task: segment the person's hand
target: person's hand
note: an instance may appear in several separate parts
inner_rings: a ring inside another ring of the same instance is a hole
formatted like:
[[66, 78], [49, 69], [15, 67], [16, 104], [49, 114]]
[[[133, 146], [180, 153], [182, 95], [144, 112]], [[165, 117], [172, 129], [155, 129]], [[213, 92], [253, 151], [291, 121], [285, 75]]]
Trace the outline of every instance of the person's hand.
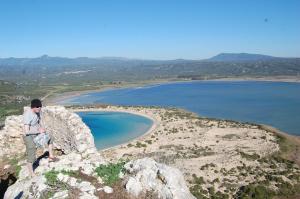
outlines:
[[40, 129], [39, 127], [39, 133], [45, 133], [45, 129], [41, 127]]

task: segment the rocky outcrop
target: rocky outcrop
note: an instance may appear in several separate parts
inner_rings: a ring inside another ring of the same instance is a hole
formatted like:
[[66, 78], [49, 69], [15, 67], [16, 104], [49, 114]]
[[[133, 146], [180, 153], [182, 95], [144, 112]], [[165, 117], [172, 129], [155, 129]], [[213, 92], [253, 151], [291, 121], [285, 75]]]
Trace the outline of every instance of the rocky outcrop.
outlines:
[[21, 115], [19, 116], [10, 116], [6, 117], [4, 128], [0, 131], [0, 149], [1, 147], [0, 153], [0, 157], [5, 156], [5, 155], [9, 156], [12, 154], [24, 153], [25, 151], [25, 146], [23, 142], [22, 136], [23, 130], [22, 124], [23, 116]]
[[162, 164], [156, 162], [152, 159], [148, 158], [140, 159], [128, 162], [124, 167], [132, 176], [130, 176], [126, 184], [126, 188], [132, 195], [138, 196], [142, 193], [146, 191], [152, 191], [157, 194], [159, 198], [168, 199], [193, 199], [195, 198], [190, 192], [186, 185], [185, 181], [182, 174], [178, 169]]
[[[70, 153], [75, 151], [81, 153], [92, 153], [96, 151], [93, 137], [89, 128], [83, 123], [81, 119], [77, 114], [67, 110], [62, 106], [47, 106], [42, 108], [42, 114], [43, 122], [46, 128], [46, 131], [50, 133], [54, 138], [54, 148], [62, 150], [66, 154]], [[0, 147], [4, 149], [0, 151], [0, 157], [5, 155], [21, 153], [25, 153], [25, 146], [22, 139], [23, 131], [23, 115], [17, 116], [8, 116], [5, 121], [5, 126], [0, 132]], [[25, 106], [24, 111], [29, 108]]]
[[48, 132], [53, 136], [55, 140], [54, 145], [57, 148], [63, 150], [67, 154], [76, 151], [81, 153], [86, 152], [88, 153], [96, 151], [95, 145], [94, 143], [94, 139], [89, 128], [83, 123], [81, 118], [77, 114], [70, 111], [61, 106], [48, 106], [43, 108], [42, 112], [43, 122], [45, 125], [47, 133]]
[[[51, 193], [55, 193], [52, 198], [65, 198], [68, 196], [68, 192], [74, 189], [79, 189], [81, 198], [97, 198], [94, 194], [96, 187], [89, 182], [79, 179], [79, 176], [73, 177], [67, 175], [72, 172], [78, 174], [89, 176], [95, 176], [94, 169], [98, 166], [106, 163], [100, 154], [96, 152], [87, 156], [84, 156], [78, 153], [72, 152], [67, 155], [63, 155], [59, 157], [61, 159], [57, 162], [50, 162], [46, 159], [41, 159], [38, 166], [35, 170], [36, 176], [32, 178], [28, 178], [29, 174], [26, 165], [22, 165], [18, 180], [17, 182], [8, 188], [5, 194], [5, 199], [16, 198], [16, 197], [23, 198], [44, 198]], [[52, 175], [53, 176], [48, 178], [52, 180], [52, 184], [49, 182], [47, 182], [47, 175]], [[65, 190], [67, 188], [70, 190]]]
[[[35, 171], [36, 177], [29, 179], [26, 166], [22, 166], [18, 181], [7, 189], [4, 199], [18, 198], [70, 198], [74, 190], [77, 193], [76, 198], [88, 199], [93, 198], [101, 198], [99, 194], [104, 191], [107, 194], [111, 194], [115, 191], [110, 187], [105, 185], [100, 177], [95, 172], [96, 167], [102, 164], [107, 164], [100, 155], [96, 153], [88, 157], [84, 157], [77, 153], [69, 153], [71, 154], [61, 156], [59, 162], [50, 163], [45, 159], [41, 159], [39, 166]], [[138, 198], [148, 191], [154, 193], [156, 198], [167, 199], [193, 199], [195, 198], [189, 191], [185, 183], [182, 173], [177, 169], [155, 162], [153, 159], [147, 158], [128, 162], [124, 167], [127, 172], [123, 173], [119, 173], [121, 184], [126, 184], [126, 189], [133, 198]]]

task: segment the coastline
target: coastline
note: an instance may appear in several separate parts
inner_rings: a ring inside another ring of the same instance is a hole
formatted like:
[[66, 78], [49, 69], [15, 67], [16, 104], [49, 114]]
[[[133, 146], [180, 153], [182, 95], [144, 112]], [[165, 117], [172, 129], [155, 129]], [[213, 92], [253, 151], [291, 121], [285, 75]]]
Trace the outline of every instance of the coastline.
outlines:
[[288, 77], [282, 76], [284, 77], [259, 77], [255, 78], [251, 77], [242, 77], [244, 78], [239, 77], [235, 78], [231, 77], [225, 78], [221, 78], [202, 80], [193, 80], [189, 79], [183, 80], [176, 80], [168, 79], [155, 81], [145, 82], [138, 82], [130, 84], [126, 84], [118, 86], [112, 86], [108, 85], [103, 87], [103, 88], [91, 90], [78, 91], [74, 91], [56, 94], [56, 96], [44, 96], [45, 104], [50, 105], [60, 105], [59, 103], [64, 100], [74, 97], [86, 94], [105, 91], [110, 90], [128, 88], [143, 87], [151, 85], [162, 84], [180, 83], [183, 82], [192, 82], [213, 81], [264, 81], [273, 82], [300, 83], [300, 77]]
[[[91, 112], [95, 111], [110, 112], [121, 112], [138, 115], [149, 119], [153, 122], [151, 126], [146, 132], [139, 136], [131, 140], [124, 143], [120, 144], [114, 146], [99, 150], [98, 151], [104, 152], [113, 149], [115, 149], [123, 147], [130, 143], [137, 141], [141, 141], [155, 130], [161, 125], [161, 122], [156, 118], [148, 114], [142, 113], [135, 110], [130, 107], [125, 106], [113, 105], [109, 105], [105, 108], [88, 108], [88, 107], [80, 109], [81, 108], [66, 108], [74, 113], [79, 112]], [[202, 118], [203, 119], [214, 121], [220, 121], [234, 123], [239, 123], [248, 125], [253, 126], [258, 126], [263, 130], [270, 132], [272, 132], [274, 135], [283, 136], [291, 141], [293, 140], [300, 145], [300, 135], [292, 135], [278, 129], [274, 127], [269, 125], [256, 123], [242, 122], [240, 121], [223, 119], [207, 117], [202, 117], [196, 113], [180, 108], [175, 108], [179, 111], [183, 112], [187, 112]], [[141, 108], [148, 108], [146, 107], [140, 106], [136, 106], [136, 107]], [[296, 162], [300, 165], [300, 155], [299, 157], [299, 161]], [[166, 109], [162, 107], [161, 109]]]

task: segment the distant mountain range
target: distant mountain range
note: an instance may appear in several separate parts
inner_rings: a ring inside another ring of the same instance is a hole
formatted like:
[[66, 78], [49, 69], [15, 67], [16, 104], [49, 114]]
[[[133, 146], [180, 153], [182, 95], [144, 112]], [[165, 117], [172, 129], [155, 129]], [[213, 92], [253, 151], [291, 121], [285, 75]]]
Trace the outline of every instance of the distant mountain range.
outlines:
[[87, 81], [129, 81], [178, 77], [182, 78], [201, 79], [221, 77], [261, 76], [266, 76], [287, 75], [291, 76], [300, 75], [300, 58], [284, 58], [258, 54], [238, 53], [222, 53], [209, 59], [197, 60], [187, 60], [183, 59], [167, 60], [153, 60], [131, 59], [119, 57], [108, 57], [96, 58], [80, 57], [76, 58], [52, 57], [45, 55], [35, 58], [0, 58], [0, 80], [10, 80], [16, 82], [20, 81], [24, 82], [29, 80], [47, 83], [69, 83]]
[[209, 59], [197, 60], [176, 59], [174, 60], [154, 60], [132, 59], [120, 57], [103, 57], [99, 58], [79, 57], [75, 58], [57, 57], [52, 57], [45, 55], [35, 58], [16, 58], [12, 57], [8, 58], [0, 58], [0, 65], [12, 65], [16, 66], [21, 65], [21, 66], [26, 65], [32, 65], [47, 66], [51, 65], [55, 66], [76, 65], [83, 65], [106, 64], [121, 64], [119, 63], [125, 64], [129, 62], [132, 64], [136, 63], [139, 64], [143, 63], [150, 64], [175, 63], [182, 63], [203, 61], [234, 62], [262, 61], [280, 59], [294, 59], [292, 58], [284, 58], [258, 54], [240, 53], [221, 53]]

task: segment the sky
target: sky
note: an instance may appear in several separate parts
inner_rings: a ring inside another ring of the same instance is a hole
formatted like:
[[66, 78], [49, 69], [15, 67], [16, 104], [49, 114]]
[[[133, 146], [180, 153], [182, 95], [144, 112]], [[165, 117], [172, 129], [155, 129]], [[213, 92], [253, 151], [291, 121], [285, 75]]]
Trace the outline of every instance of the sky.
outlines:
[[263, 54], [284, 57], [300, 57], [300, 0], [294, 0], [102, 0], [0, 0], [0, 57], [36, 57], [46, 54], [50, 56], [77, 57], [97, 57], [110, 56], [147, 59], [199, 59], [208, 58], [220, 53], [238, 53], [242, 52]]

